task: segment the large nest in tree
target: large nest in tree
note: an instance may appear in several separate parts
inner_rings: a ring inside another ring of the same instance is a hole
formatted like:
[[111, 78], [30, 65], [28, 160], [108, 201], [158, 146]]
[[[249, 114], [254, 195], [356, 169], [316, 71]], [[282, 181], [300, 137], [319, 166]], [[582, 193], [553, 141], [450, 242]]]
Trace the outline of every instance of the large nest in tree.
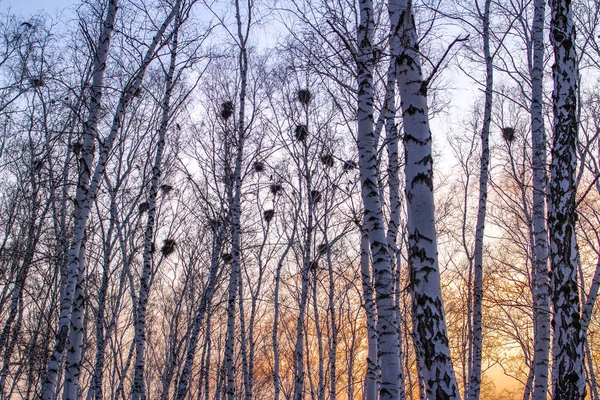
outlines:
[[234, 106], [232, 101], [226, 101], [222, 103], [221, 108], [221, 117], [225, 120], [229, 119], [233, 114], [234, 110]]
[[267, 223], [271, 222], [275, 214], [275, 211], [272, 209], [268, 209], [270, 210], [266, 210], [263, 212], [263, 216], [265, 220]]
[[166, 195], [170, 193], [173, 189], [173, 187], [172, 186], [167, 184], [163, 184], [161, 187], [162, 192]]
[[270, 192], [275, 195], [279, 194], [283, 189], [282, 185], [278, 183], [272, 183], [270, 186]]
[[512, 127], [505, 127], [503, 128], [502, 129], [502, 136], [503, 138], [506, 142], [511, 143], [515, 138], [515, 129]]
[[334, 158], [332, 154], [327, 153], [322, 155], [321, 155], [320, 159], [323, 164], [327, 167], [333, 167], [334, 165]]
[[312, 95], [308, 89], [299, 89], [297, 93], [297, 97], [299, 102], [304, 105], [308, 105], [310, 103]]
[[42, 77], [36, 77], [30, 79], [30, 83], [33, 88], [37, 88], [45, 86], [45, 83]]
[[261, 161], [256, 161], [253, 166], [254, 167], [254, 171], [258, 173], [263, 172], [265, 167], [264, 168], [264, 163]]
[[307, 137], [308, 133], [308, 129], [306, 125], [301, 125], [296, 126], [294, 133], [296, 140], [300, 141], [304, 141]]
[[176, 245], [176, 241], [173, 239], [166, 239], [163, 241], [163, 245], [161, 249], [162, 254], [166, 257], [173, 253], [175, 250]]

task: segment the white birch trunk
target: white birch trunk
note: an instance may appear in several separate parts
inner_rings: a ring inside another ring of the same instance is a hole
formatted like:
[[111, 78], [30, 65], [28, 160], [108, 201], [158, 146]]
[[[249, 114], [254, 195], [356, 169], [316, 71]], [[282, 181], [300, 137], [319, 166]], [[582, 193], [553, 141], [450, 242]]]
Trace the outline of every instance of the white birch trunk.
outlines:
[[534, 356], [533, 360], [534, 380], [532, 400], [546, 400], [548, 393], [548, 383], [550, 348], [550, 298], [548, 274], [548, 233], [546, 227], [546, 196], [547, 174], [546, 148], [547, 142], [544, 124], [543, 105], [544, 40], [545, 0], [534, 0], [534, 13], [532, 27], [533, 54], [532, 59], [531, 82], [532, 86], [531, 121], [532, 143], [533, 185], [533, 208], [532, 215], [534, 242], [533, 262], [534, 330]]
[[83, 348], [83, 331], [85, 323], [84, 319], [85, 313], [84, 289], [83, 286], [85, 270], [85, 238], [79, 249], [78, 278], [75, 289], [69, 334], [67, 353], [65, 363], [63, 398], [64, 400], [79, 399], [80, 395], [79, 384], [80, 367]]
[[[209, 310], [211, 301], [214, 295], [220, 263], [219, 262], [225, 234], [226, 225], [221, 224], [215, 236], [212, 248], [211, 262], [210, 266], [208, 282], [200, 300], [200, 303], [194, 317], [192, 329], [188, 342], [185, 360], [179, 379], [175, 399], [179, 400], [183, 400], [186, 396], [188, 392], [189, 381], [191, 377], [193, 362], [203, 321]], [[226, 219], [230, 219], [228, 215]]]
[[235, 145], [236, 149], [234, 175], [233, 173], [234, 191], [231, 205], [232, 251], [231, 272], [228, 296], [228, 304], [227, 335], [225, 347], [225, 365], [227, 380], [226, 391], [228, 400], [234, 400], [235, 392], [235, 371], [234, 348], [235, 324], [235, 306], [238, 287], [241, 283], [240, 275], [241, 261], [241, 224], [240, 220], [241, 214], [242, 165], [246, 125], [245, 116], [248, 64], [248, 58], [246, 46], [248, 37], [244, 35], [240, 5], [240, 1], [236, 0], [235, 4], [236, 10], [237, 32], [240, 49], [238, 59], [240, 71], [240, 83], [239, 106]]
[[52, 400], [55, 395], [61, 358], [67, 343], [76, 285], [79, 279], [79, 251], [85, 235], [85, 228], [89, 214], [91, 202], [97, 189], [99, 177], [90, 186], [90, 181], [98, 121], [101, 107], [103, 81], [111, 38], [118, 7], [117, 0], [109, 0], [107, 13], [94, 58], [89, 110], [87, 120], [84, 127], [83, 142], [79, 163], [80, 169], [76, 194], [76, 209], [74, 233], [69, 251], [66, 283], [61, 301], [61, 308], [54, 350], [48, 362], [47, 370], [43, 380], [42, 395], [43, 400]]
[[333, 264], [331, 254], [331, 244], [329, 241], [327, 233], [328, 221], [327, 213], [324, 217], [324, 225], [325, 227], [323, 239], [327, 250], [326, 257], [328, 269], [329, 287], [329, 297], [328, 301], [329, 315], [330, 331], [331, 337], [329, 353], [329, 375], [330, 377], [329, 398], [335, 400], [337, 391], [337, 374], [336, 361], [338, 341], [338, 332], [335, 302], [335, 286]]
[[491, 0], [485, 0], [483, 14], [479, 14], [482, 24], [483, 53], [486, 69], [485, 96], [481, 136], [481, 149], [479, 183], [479, 200], [475, 236], [475, 243], [473, 257], [473, 284], [472, 305], [473, 309], [472, 322], [472, 344], [470, 354], [468, 377], [469, 378], [467, 396], [468, 400], [479, 400], [481, 389], [482, 361], [483, 342], [482, 319], [483, 285], [483, 247], [486, 215], [487, 211], [487, 192], [490, 157], [489, 138], [492, 119], [493, 93], [493, 60], [490, 48], [490, 14]]
[[[281, 271], [286, 258], [292, 246], [296, 236], [299, 217], [303, 205], [301, 196], [299, 196], [298, 206], [294, 216], [293, 227], [288, 242], [279, 259], [276, 269], [274, 296], [274, 310], [272, 334], [273, 358], [273, 369], [274, 400], [279, 400], [281, 389], [280, 361], [279, 346], [279, 318], [280, 314], [279, 307], [279, 301], [281, 278]], [[299, 170], [298, 177], [298, 192], [301, 193], [302, 181], [301, 173]]]
[[251, 396], [250, 382], [251, 378], [249, 374], [249, 370], [248, 363], [249, 365], [247, 335], [245, 312], [243, 294], [243, 275], [241, 272], [241, 261], [240, 263], [239, 273], [238, 292], [239, 315], [240, 331], [239, 330], [240, 338], [240, 347], [242, 359], [242, 371], [244, 390], [244, 398], [247, 399]]
[[98, 295], [98, 308], [96, 318], [96, 357], [93, 376], [90, 390], [94, 392], [94, 400], [102, 400], [103, 396], [102, 391], [103, 376], [106, 341], [105, 328], [104, 330], [105, 319], [106, 300], [109, 282], [109, 278], [111, 254], [113, 247], [113, 233], [115, 228], [116, 216], [116, 207], [115, 200], [116, 194], [114, 190], [110, 191], [111, 192], [111, 216], [104, 244], [102, 279]]
[[367, 363], [364, 394], [364, 400], [377, 400], [378, 384], [378, 371], [376, 313], [373, 295], [372, 277], [371, 277], [369, 239], [367, 230], [362, 227], [361, 232], [360, 262], [363, 292], [363, 305], [365, 309], [367, 332]]
[[293, 395], [292, 400], [302, 400], [304, 396], [305, 367], [304, 354], [305, 345], [304, 330], [310, 278], [309, 273], [311, 261], [311, 241], [313, 230], [314, 204], [315, 203], [311, 197], [311, 173], [308, 160], [308, 148], [305, 143], [303, 151], [305, 177], [307, 186], [308, 206], [308, 214], [306, 230], [304, 234], [303, 253], [303, 257], [300, 274], [301, 276], [301, 288], [298, 321], [296, 327], [296, 338], [294, 354], [293, 373], [294, 380]]
[[450, 356], [440, 284], [434, 211], [432, 158], [431, 151], [431, 135], [429, 124], [427, 98], [427, 85], [422, 76], [416, 29], [412, 12], [412, 2], [401, 0], [390, 0], [390, 11], [395, 16], [391, 20], [393, 26], [399, 26], [400, 37], [392, 53], [397, 57], [399, 91], [402, 101], [402, 111], [404, 126], [406, 192], [408, 217], [409, 265], [412, 290], [415, 339], [426, 388], [428, 399], [459, 399], [460, 395]]
[[554, 79], [553, 104], [554, 117], [550, 193], [550, 202], [548, 208], [548, 223], [550, 234], [550, 257], [552, 278], [551, 287], [554, 312], [553, 325], [554, 330], [552, 374], [553, 395], [554, 399], [583, 399], [586, 393], [584, 359], [583, 337], [577, 272], [579, 260], [578, 248], [576, 238], [576, 179], [578, 131], [578, 70], [574, 26], [571, 2], [567, 0], [551, 0], [552, 14], [550, 32], [554, 53], [553, 75]]
[[395, 60], [392, 58], [389, 65], [386, 89], [384, 110], [382, 111], [385, 115], [385, 123], [388, 160], [387, 173], [388, 177], [390, 213], [387, 230], [386, 239], [392, 267], [394, 278], [395, 307], [397, 315], [398, 343], [398, 350], [400, 362], [399, 389], [399, 400], [406, 399], [404, 371], [402, 367], [402, 315], [400, 311], [400, 301], [401, 291], [400, 286], [401, 262], [401, 256], [397, 241], [400, 224], [401, 204], [400, 187], [399, 142], [399, 134], [396, 123], [396, 115], [397, 109], [395, 101], [395, 89], [397, 77]]
[[170, 63], [166, 77], [164, 97], [161, 106], [162, 110], [161, 121], [159, 126], [156, 153], [152, 173], [150, 189], [147, 200], [148, 204], [147, 219], [144, 235], [143, 268], [141, 277], [138, 301], [136, 305], [137, 311], [134, 328], [135, 355], [134, 372], [134, 378], [132, 388], [132, 400], [145, 399], [144, 382], [146, 331], [146, 312], [147, 302], [149, 297], [153, 271], [152, 248], [154, 236], [156, 211], [156, 202], [162, 169], [162, 160], [165, 144], [165, 138], [169, 123], [171, 112], [170, 104], [173, 86], [173, 79], [176, 63], [178, 34], [180, 22], [180, 7], [181, 1], [178, 1], [169, 15], [171, 19], [175, 17], [171, 46]]
[[324, 400], [325, 396], [324, 371], [324, 360], [323, 339], [322, 330], [320, 324], [320, 317], [318, 309], [318, 293], [317, 289], [318, 279], [318, 267], [315, 267], [312, 272], [313, 274], [312, 295], [313, 299], [313, 312], [315, 324], [315, 330], [317, 342], [318, 366], [317, 377], [318, 375], [317, 392], [317, 400]]
[[381, 367], [381, 382], [379, 388], [379, 399], [384, 400], [398, 398], [401, 372], [398, 336], [398, 322], [394, 299], [395, 286], [391, 258], [388, 250], [386, 234], [384, 229], [382, 207], [378, 184], [377, 157], [377, 144], [375, 140], [373, 125], [373, 51], [374, 13], [372, 0], [361, 0], [359, 4], [360, 12], [360, 21], [357, 34], [358, 52], [357, 61], [358, 95], [357, 115], [358, 119], [358, 145], [361, 192], [364, 208], [364, 228], [368, 233], [372, 258], [377, 311], [378, 353], [378, 360]]

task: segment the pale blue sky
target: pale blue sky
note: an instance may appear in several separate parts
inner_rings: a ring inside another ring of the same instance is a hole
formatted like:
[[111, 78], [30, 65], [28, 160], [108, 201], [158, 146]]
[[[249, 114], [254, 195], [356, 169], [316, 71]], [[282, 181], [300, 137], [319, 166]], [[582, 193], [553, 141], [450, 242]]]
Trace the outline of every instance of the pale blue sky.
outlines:
[[0, 0], [0, 11], [6, 11], [9, 7], [13, 13], [25, 16], [33, 14], [43, 10], [50, 14], [54, 14], [59, 11], [75, 3], [73, 0], [4, 0]]

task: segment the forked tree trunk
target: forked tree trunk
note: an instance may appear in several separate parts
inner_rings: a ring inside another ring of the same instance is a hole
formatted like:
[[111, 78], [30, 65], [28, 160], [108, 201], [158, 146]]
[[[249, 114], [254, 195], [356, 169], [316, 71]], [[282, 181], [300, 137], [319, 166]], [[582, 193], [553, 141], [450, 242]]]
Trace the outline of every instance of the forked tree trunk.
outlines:
[[550, 256], [552, 280], [551, 284], [554, 315], [553, 322], [554, 332], [552, 373], [553, 395], [555, 399], [581, 400], [586, 395], [583, 338], [577, 271], [580, 260], [576, 238], [576, 198], [577, 186], [576, 182], [578, 127], [578, 70], [575, 37], [575, 30], [570, 0], [551, 0], [552, 13], [550, 38], [553, 46], [555, 63], [553, 67], [554, 86], [553, 97], [554, 121], [550, 189], [550, 201], [548, 209], [548, 224], [550, 232]]
[[378, 184], [377, 157], [377, 146], [373, 126], [373, 63], [374, 8], [372, 0], [359, 0], [360, 18], [357, 35], [358, 50], [357, 61], [358, 95], [357, 113], [358, 121], [358, 146], [361, 193], [364, 206], [364, 228], [369, 238], [376, 299], [378, 343], [378, 361], [381, 366], [381, 382], [379, 388], [379, 399], [384, 400], [396, 400], [399, 395], [399, 385], [401, 372], [398, 335], [398, 322], [394, 299], [395, 287], [391, 259], [388, 249], [386, 234], [384, 228], [382, 207]]
[[52, 400], [55, 395], [61, 358], [67, 343], [76, 285], [78, 281], [80, 247], [84, 238], [90, 204], [95, 194], [96, 189], [90, 188], [90, 183], [97, 131], [97, 125], [100, 114], [104, 76], [111, 38], [118, 7], [118, 0], [109, 0], [107, 13], [94, 57], [89, 110], [87, 120], [84, 126], [82, 149], [79, 164], [80, 168], [75, 198], [76, 209], [74, 234], [69, 251], [66, 283], [61, 300], [61, 308], [54, 350], [48, 362], [47, 370], [43, 381], [42, 396], [43, 400]]

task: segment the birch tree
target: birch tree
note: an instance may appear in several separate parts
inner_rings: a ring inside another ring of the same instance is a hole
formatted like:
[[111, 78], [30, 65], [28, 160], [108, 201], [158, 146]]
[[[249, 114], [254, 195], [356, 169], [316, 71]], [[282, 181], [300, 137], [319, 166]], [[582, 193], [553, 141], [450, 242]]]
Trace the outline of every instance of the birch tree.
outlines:
[[[172, 113], [171, 102], [178, 47], [178, 37], [181, 20], [181, 2], [177, 1], [173, 10], [174, 16], [174, 23], [170, 46], [170, 61], [165, 81], [165, 91], [161, 106], [162, 115], [157, 134], [158, 138], [156, 148], [156, 153], [151, 178], [150, 187], [147, 199], [147, 220], [144, 233], [143, 268], [140, 284], [140, 291], [136, 308], [135, 333], [134, 338], [136, 350], [136, 355], [134, 367], [135, 374], [133, 384], [132, 399], [145, 399], [143, 382], [144, 378], [146, 335], [146, 308], [155, 267], [152, 258], [152, 249], [154, 237], [157, 195], [159, 190], [159, 183], [162, 171], [163, 155], [165, 144], [165, 137], [169, 126], [170, 118]], [[174, 246], [165, 242], [163, 249], [163, 254], [167, 255], [173, 250], [166, 248]]]
[[[76, 197], [75, 231], [69, 251], [67, 282], [64, 291], [64, 296], [61, 300], [61, 312], [54, 350], [49, 361], [42, 391], [42, 397], [46, 400], [54, 399], [57, 384], [58, 370], [60, 366], [60, 360], [67, 344], [71, 316], [73, 309], [73, 302], [80, 271], [79, 262], [80, 250], [85, 234], [85, 227], [89, 213], [90, 200], [95, 194], [95, 188], [90, 187], [90, 183], [97, 128], [102, 98], [104, 74], [118, 6], [117, 0], [111, 0], [108, 4], [107, 14], [94, 56], [89, 112], [85, 126], [81, 154], [79, 160], [80, 169]], [[100, 184], [97, 177], [94, 185]]]
[[533, 173], [533, 206], [532, 215], [533, 219], [534, 251], [533, 267], [534, 325], [534, 356], [533, 360], [534, 382], [532, 400], [545, 400], [548, 392], [548, 379], [550, 348], [550, 299], [548, 275], [548, 233], [546, 227], [546, 187], [547, 181], [546, 140], [543, 112], [544, 39], [545, 1], [535, 0], [532, 28], [533, 53], [532, 57], [531, 80], [532, 89], [531, 102], [532, 165]]
[[398, 71], [398, 84], [400, 96], [402, 100], [402, 114], [404, 131], [406, 191], [408, 218], [408, 253], [411, 285], [413, 300], [413, 320], [417, 350], [417, 357], [422, 367], [428, 398], [447, 399], [459, 399], [460, 395], [450, 356], [440, 284], [440, 274], [437, 255], [437, 243], [434, 219], [432, 160], [427, 98], [427, 83], [422, 76], [417, 34], [411, 1], [403, 2], [391, 0], [389, 4], [391, 26], [397, 26], [398, 36], [393, 42], [392, 53], [396, 60]]
[[553, 103], [554, 118], [553, 129], [552, 159], [550, 170], [550, 200], [548, 208], [548, 225], [550, 233], [551, 292], [553, 307], [553, 322], [554, 332], [552, 350], [553, 354], [552, 373], [553, 396], [558, 399], [582, 399], [586, 396], [583, 339], [583, 333], [581, 327], [581, 313], [577, 274], [579, 259], [576, 231], [576, 191], [578, 124], [578, 72], [573, 12], [570, 1], [554, 0], [551, 4], [551, 17], [550, 38], [554, 52], [553, 76], [554, 80]]
[[358, 102], [357, 106], [358, 128], [357, 141], [359, 157], [359, 167], [365, 224], [364, 229], [368, 233], [371, 253], [377, 314], [378, 353], [379, 365], [386, 367], [381, 369], [381, 382], [379, 388], [379, 399], [397, 399], [399, 395], [399, 383], [401, 374], [397, 314], [394, 301], [394, 280], [384, 227], [381, 200], [379, 193], [377, 163], [377, 142], [375, 138], [373, 126], [373, 65], [374, 15], [373, 2], [369, 0], [359, 1], [360, 17], [357, 34], [357, 60]]

